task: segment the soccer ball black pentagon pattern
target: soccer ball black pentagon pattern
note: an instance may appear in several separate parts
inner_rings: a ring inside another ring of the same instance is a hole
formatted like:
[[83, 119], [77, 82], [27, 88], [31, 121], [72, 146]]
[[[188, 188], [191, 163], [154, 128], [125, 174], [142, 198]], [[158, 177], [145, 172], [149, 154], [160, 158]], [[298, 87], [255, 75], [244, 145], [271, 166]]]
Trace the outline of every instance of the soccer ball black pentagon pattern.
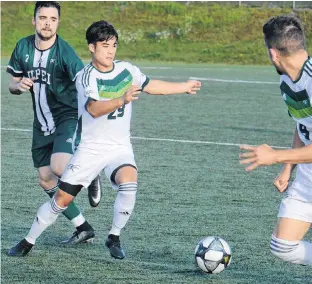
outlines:
[[195, 260], [197, 265], [203, 272], [211, 274], [219, 273], [228, 267], [230, 264], [232, 256], [231, 249], [228, 243], [223, 239], [219, 237], [212, 236], [208, 236], [200, 241], [197, 245], [195, 249]]

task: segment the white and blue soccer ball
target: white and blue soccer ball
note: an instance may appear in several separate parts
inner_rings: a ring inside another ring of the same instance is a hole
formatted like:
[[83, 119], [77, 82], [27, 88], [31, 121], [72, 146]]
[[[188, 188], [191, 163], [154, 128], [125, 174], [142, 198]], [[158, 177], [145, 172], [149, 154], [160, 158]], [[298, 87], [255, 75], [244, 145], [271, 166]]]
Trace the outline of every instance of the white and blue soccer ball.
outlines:
[[197, 245], [195, 249], [195, 261], [197, 265], [204, 273], [215, 274], [221, 272], [229, 266], [231, 262], [232, 254], [231, 249], [228, 243], [223, 239], [219, 237], [213, 236], [208, 236], [200, 241]]

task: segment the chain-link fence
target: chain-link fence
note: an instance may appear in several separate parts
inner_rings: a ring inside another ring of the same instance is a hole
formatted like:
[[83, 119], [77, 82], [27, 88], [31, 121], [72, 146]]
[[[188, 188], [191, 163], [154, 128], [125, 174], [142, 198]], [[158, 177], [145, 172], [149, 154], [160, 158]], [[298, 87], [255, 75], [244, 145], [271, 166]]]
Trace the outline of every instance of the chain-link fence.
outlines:
[[284, 8], [303, 9], [312, 9], [312, 1], [238, 1], [238, 5], [244, 5], [250, 7], [259, 7], [278, 8]]
[[[206, 2], [200, 1], [200, 3], [205, 3], [208, 5], [216, 5], [214, 4], [222, 5], [243, 6], [249, 7], [268, 8], [282, 8], [303, 9], [312, 9], [312, 1], [221, 1], [204, 1]], [[196, 1], [185, 1], [184, 3], [188, 5], [196, 5]]]

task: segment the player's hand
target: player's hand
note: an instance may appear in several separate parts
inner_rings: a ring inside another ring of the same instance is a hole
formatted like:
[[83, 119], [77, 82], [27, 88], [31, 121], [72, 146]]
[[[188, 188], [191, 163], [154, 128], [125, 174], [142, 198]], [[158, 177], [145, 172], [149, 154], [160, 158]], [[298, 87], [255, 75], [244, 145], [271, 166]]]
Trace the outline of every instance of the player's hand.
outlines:
[[187, 86], [187, 90], [186, 93], [191, 94], [196, 94], [196, 92], [200, 90], [201, 86], [201, 82], [199, 81], [194, 80], [190, 80], [186, 82]]
[[140, 86], [134, 85], [133, 85], [126, 91], [122, 97], [123, 100], [125, 104], [127, 104], [134, 100], [136, 100], [138, 99], [138, 95], [141, 93], [142, 89]]
[[292, 172], [292, 165], [286, 164], [281, 172], [275, 179], [273, 183], [276, 188], [279, 192], [283, 192], [287, 190], [291, 176]]
[[31, 90], [29, 89], [33, 86], [34, 82], [34, 78], [31, 78], [23, 77], [22, 80], [17, 83], [17, 89], [22, 92], [27, 92], [25, 91]]
[[240, 164], [249, 165], [244, 169], [247, 171], [251, 171], [255, 169], [260, 166], [271, 165], [276, 163], [276, 151], [266, 144], [263, 144], [259, 146], [241, 145], [240, 148], [242, 150], [247, 150], [247, 152], [242, 153], [239, 155], [240, 159]]

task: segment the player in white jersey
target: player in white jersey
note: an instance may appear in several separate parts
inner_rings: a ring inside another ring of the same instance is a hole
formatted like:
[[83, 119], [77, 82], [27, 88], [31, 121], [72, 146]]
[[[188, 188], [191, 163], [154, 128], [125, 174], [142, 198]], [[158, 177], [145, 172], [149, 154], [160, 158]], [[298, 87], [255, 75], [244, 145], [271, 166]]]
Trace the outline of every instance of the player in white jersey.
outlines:
[[126, 224], [134, 208], [137, 189], [137, 169], [130, 140], [130, 125], [133, 100], [137, 100], [141, 91], [151, 94], [161, 94], [165, 95], [182, 93], [195, 94], [201, 88], [201, 82], [192, 80], [181, 83], [168, 82], [156, 80], [151, 80], [146, 76], [135, 66], [129, 63], [114, 60], [117, 49], [118, 35], [113, 26], [104, 21], [94, 22], [87, 30], [86, 37], [89, 49], [92, 55], [92, 62], [79, 72], [76, 81], [76, 85], [78, 92], [78, 104], [79, 120], [76, 133], [76, 150], [67, 168], [60, 181], [59, 188], [52, 201], [44, 204], [39, 208], [37, 214], [40, 218], [40, 224], [35, 220], [26, 238], [32, 240], [32, 244], [50, 224], [55, 222], [58, 216], [73, 200], [83, 187], [87, 187], [90, 183], [103, 169], [113, 188], [117, 190], [112, 226], [107, 238], [106, 243], [112, 257], [122, 259], [126, 256], [120, 244], [120, 233]]
[[[259, 166], [270, 165], [277, 163], [284, 163], [283, 171], [275, 179], [274, 184], [278, 191], [287, 193], [281, 203], [278, 215], [278, 221], [272, 236], [270, 247], [273, 254], [285, 261], [305, 265], [312, 265], [312, 243], [302, 240], [312, 225], [312, 103], [312, 61], [306, 50], [304, 33], [299, 19], [292, 16], [281, 16], [270, 19], [263, 27], [265, 41], [271, 61], [280, 75], [280, 87], [282, 97], [288, 107], [289, 115], [297, 122], [292, 149], [282, 150], [275, 150], [266, 144], [255, 147], [242, 144], [241, 149], [248, 151], [240, 154], [241, 164], [249, 164], [246, 168], [247, 172], [253, 170]], [[297, 165], [295, 181], [289, 184], [292, 173]]]

